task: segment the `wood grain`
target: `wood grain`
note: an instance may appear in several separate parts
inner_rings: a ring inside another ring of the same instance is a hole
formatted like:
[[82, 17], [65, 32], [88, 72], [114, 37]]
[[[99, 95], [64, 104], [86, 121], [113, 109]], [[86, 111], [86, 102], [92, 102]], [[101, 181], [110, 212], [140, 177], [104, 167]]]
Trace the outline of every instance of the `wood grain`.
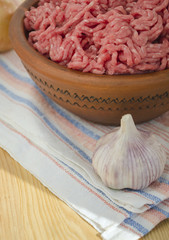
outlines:
[[[101, 239], [97, 231], [92, 227], [62, 201], [53, 194], [34, 177], [9, 156], [9, 154], [0, 148], [0, 240], [35, 240], [33, 239], [41, 240], [90, 240], [88, 239], [97, 240]], [[141, 240], [169, 240], [169, 220], [166, 220], [161, 223], [151, 232]]]

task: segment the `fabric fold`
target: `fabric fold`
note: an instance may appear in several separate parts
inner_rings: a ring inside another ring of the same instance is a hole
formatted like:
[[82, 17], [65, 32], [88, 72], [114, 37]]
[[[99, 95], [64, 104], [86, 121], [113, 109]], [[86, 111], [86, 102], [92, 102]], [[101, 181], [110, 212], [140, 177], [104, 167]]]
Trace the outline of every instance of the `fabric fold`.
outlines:
[[[132, 239], [137, 239], [146, 234], [163, 219], [168, 218], [169, 207], [167, 202], [169, 197], [169, 157], [163, 174], [163, 175], [146, 189], [137, 191], [127, 189], [123, 190], [115, 190], [105, 187], [98, 176], [94, 172], [91, 161], [93, 152], [98, 139], [105, 134], [113, 130], [113, 126], [104, 126], [92, 123], [84, 120], [67, 111], [48, 98], [36, 85], [29, 76], [14, 51], [0, 55], [0, 133], [0, 146], [6, 150], [11, 156], [38, 179], [57, 196], [61, 199], [98, 230], [102, 235], [103, 239], [121, 239], [125, 234]], [[168, 156], [169, 156], [169, 111], [160, 117], [151, 121], [137, 126], [139, 128], [143, 130], [150, 130], [156, 135], [163, 146]], [[155, 213], [156, 218], [153, 222], [151, 213]]]

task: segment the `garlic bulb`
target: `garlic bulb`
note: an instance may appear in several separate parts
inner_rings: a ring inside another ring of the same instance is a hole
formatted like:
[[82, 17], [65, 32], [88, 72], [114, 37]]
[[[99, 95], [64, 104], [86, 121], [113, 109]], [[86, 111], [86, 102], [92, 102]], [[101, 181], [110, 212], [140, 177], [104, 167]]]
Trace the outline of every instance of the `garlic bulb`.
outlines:
[[22, 1], [23, 3], [23, 0], [0, 0], [0, 52], [6, 51], [10, 49], [11, 49], [11, 44], [10, 42], [8, 33], [9, 25], [11, 18], [15, 10]]
[[118, 189], [128, 188], [135, 189], [141, 189], [145, 188], [161, 176], [167, 159], [166, 154], [161, 145], [156, 139], [154, 135], [149, 132], [138, 130], [135, 125], [132, 116], [129, 114], [127, 114], [122, 117], [121, 122], [121, 127], [99, 139], [96, 148], [95, 152], [92, 159], [92, 163], [95, 171], [100, 176], [102, 180], [105, 185], [111, 188]]

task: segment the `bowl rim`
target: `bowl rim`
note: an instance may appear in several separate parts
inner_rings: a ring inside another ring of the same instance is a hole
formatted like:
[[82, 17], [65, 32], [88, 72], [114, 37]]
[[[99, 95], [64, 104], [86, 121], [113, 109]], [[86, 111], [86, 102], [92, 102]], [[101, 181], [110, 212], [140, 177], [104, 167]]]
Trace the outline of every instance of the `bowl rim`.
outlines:
[[[70, 82], [74, 84], [90, 85], [105, 88], [103, 87], [125, 86], [129, 87], [130, 86], [147, 85], [162, 84], [166, 84], [169, 80], [169, 69], [167, 69], [155, 72], [147, 73], [136, 74], [122, 75], [103, 75], [91, 73], [85, 73], [77, 70], [73, 70], [59, 64], [47, 58], [34, 49], [28, 42], [26, 36], [25, 37], [24, 25], [23, 21], [25, 13], [30, 7], [38, 2], [38, 0], [25, 0], [17, 9], [14, 14], [10, 22], [9, 30], [9, 34], [11, 41], [12, 45], [14, 49], [21, 59], [24, 62], [31, 66], [35, 71], [39, 72], [44, 75], [48, 74], [48, 78], [55, 80], [57, 75], [61, 76], [62, 80], [66, 82]], [[41, 63], [39, 64], [35, 64], [36, 61]]]

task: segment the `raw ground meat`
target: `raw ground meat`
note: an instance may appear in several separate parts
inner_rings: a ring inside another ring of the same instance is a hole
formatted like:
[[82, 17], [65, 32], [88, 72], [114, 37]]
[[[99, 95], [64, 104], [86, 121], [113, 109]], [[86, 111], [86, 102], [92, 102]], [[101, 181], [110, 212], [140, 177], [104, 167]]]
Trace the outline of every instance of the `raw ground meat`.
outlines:
[[63, 0], [40, 0], [37, 7], [33, 7], [28, 11], [25, 12], [24, 24], [29, 33], [28, 41], [37, 51], [54, 61], [69, 68], [86, 72], [90, 72], [98, 74], [130, 74], [157, 71], [169, 68], [169, 0], [140, 0], [136, 1], [132, 0]]

